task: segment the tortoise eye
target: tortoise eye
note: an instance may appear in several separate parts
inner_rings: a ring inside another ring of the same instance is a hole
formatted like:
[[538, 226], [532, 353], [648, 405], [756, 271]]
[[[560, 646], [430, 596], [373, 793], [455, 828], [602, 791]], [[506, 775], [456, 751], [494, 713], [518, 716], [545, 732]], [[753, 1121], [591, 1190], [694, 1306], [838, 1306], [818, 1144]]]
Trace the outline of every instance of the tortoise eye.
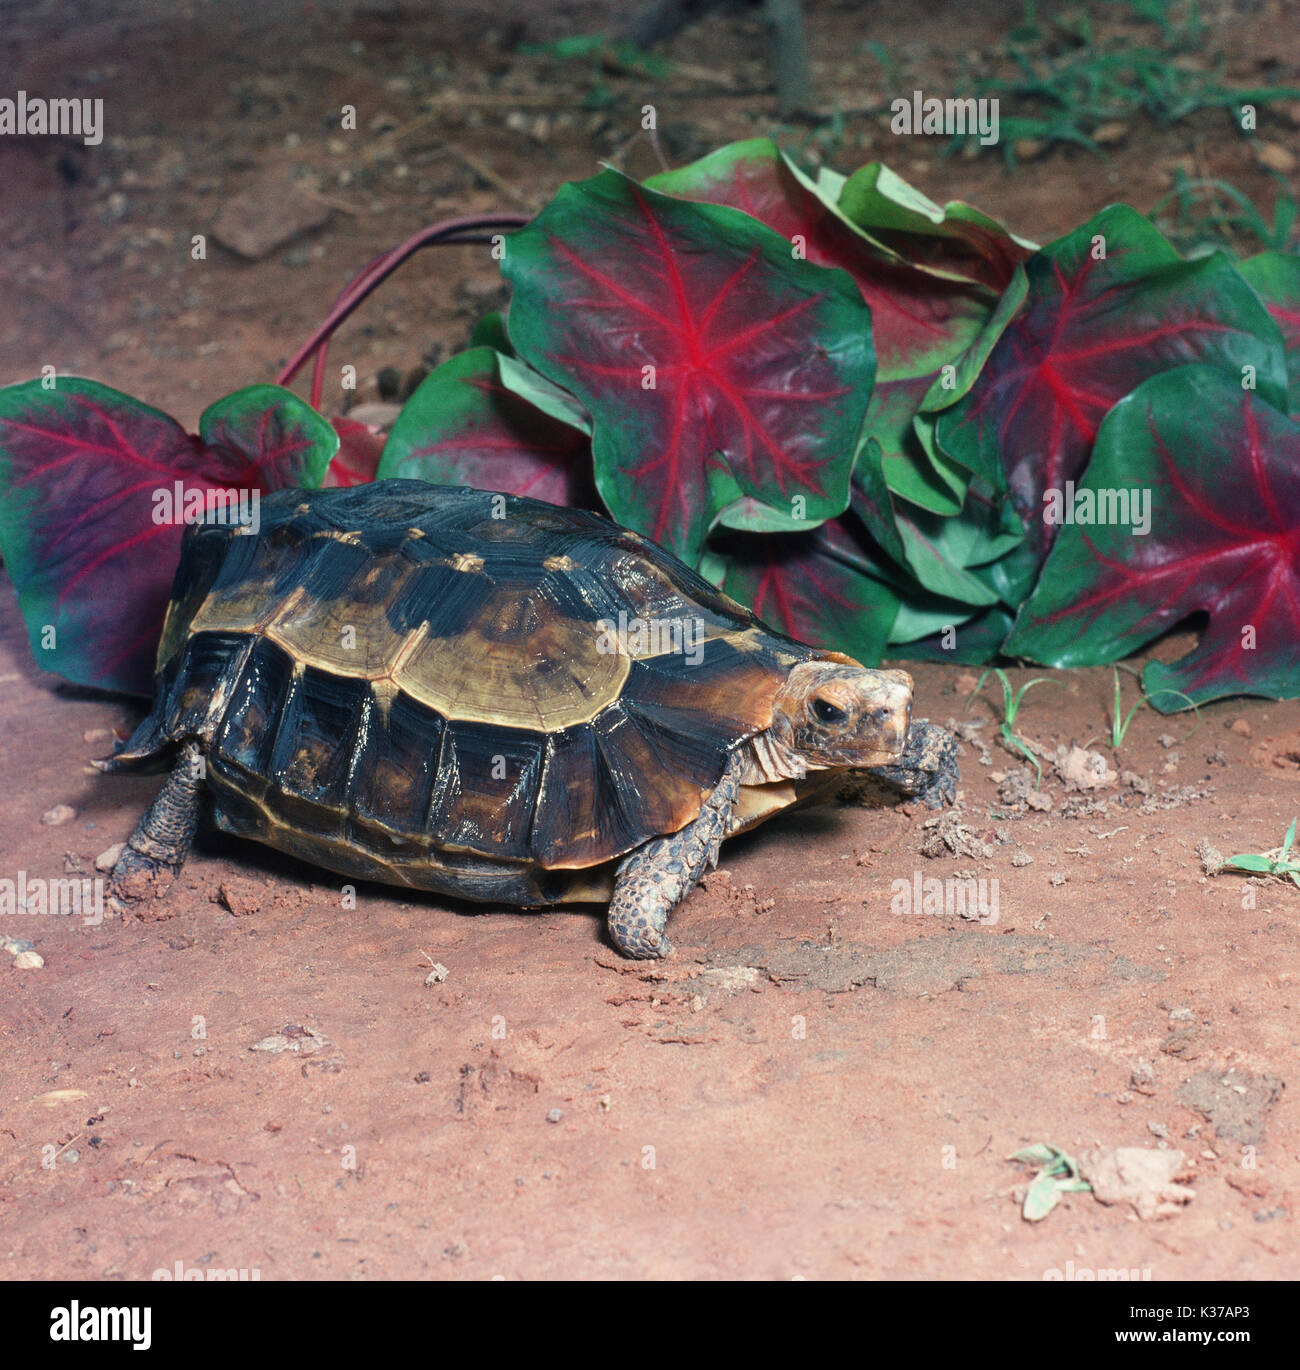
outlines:
[[818, 721], [824, 723], [841, 723], [847, 721], [847, 713], [827, 700], [818, 698], [813, 701], [813, 713]]

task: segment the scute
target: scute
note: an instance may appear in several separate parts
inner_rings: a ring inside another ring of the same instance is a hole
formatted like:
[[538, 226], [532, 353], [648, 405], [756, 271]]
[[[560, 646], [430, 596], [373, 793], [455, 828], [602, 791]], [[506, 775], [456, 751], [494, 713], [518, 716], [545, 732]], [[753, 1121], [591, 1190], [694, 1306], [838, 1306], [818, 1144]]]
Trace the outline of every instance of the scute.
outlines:
[[[773, 697], [794, 661], [830, 656], [781, 636], [654, 545], [595, 514], [466, 488], [390, 481], [347, 489], [275, 492], [263, 498], [258, 533], [205, 524], [188, 530], [160, 649], [154, 711], [121, 755], [141, 764], [188, 736], [205, 741], [217, 823], [333, 869], [463, 894], [535, 903], [565, 895], [564, 871], [578, 874], [692, 821], [737, 744], [770, 724]], [[638, 622], [690, 624], [691, 639], [629, 633]]]

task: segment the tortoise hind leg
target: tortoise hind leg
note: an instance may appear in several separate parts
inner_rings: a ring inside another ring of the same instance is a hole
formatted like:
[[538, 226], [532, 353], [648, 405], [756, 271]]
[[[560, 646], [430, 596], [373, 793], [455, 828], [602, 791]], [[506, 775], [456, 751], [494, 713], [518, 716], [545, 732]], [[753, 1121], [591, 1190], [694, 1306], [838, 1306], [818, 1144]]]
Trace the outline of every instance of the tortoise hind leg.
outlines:
[[608, 912], [608, 930], [616, 949], [633, 959], [658, 959], [673, 950], [665, 934], [666, 921], [673, 908], [691, 891], [705, 871], [716, 864], [719, 845], [728, 832], [745, 762], [741, 756], [733, 754], [721, 779], [693, 821], [677, 832], [648, 842], [626, 855], [618, 867], [615, 888]]
[[198, 743], [191, 741], [181, 747], [172, 770], [162, 788], [135, 828], [112, 871], [110, 891], [120, 899], [129, 900], [162, 892], [182, 866], [188, 854], [198, 823], [203, 767]]

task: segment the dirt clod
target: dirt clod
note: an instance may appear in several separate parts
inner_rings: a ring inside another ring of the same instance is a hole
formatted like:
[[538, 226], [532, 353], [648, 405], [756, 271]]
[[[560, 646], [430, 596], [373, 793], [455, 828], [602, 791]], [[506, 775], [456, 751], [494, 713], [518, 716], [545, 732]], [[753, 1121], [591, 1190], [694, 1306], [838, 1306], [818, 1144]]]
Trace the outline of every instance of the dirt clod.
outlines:
[[1103, 1204], [1129, 1204], [1141, 1220], [1174, 1216], [1195, 1197], [1195, 1191], [1184, 1182], [1188, 1174], [1187, 1159], [1181, 1150], [1162, 1150], [1134, 1147], [1088, 1148], [1077, 1156], [1080, 1173], [1091, 1184], [1094, 1197]]
[[1187, 1080], [1177, 1093], [1179, 1102], [1205, 1116], [1220, 1137], [1227, 1138], [1249, 1145], [1255, 1145], [1263, 1141], [1266, 1118], [1284, 1090], [1283, 1080], [1272, 1074], [1255, 1075], [1235, 1067], [1229, 1071], [1202, 1070]]

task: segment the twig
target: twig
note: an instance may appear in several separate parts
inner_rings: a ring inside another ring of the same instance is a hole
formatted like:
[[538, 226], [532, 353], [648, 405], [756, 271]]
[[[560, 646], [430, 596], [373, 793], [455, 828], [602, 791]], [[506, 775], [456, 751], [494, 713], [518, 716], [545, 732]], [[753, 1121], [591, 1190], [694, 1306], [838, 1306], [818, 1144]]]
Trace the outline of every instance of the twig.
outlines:
[[454, 144], [448, 144], [447, 151], [478, 177], [497, 190], [506, 198], [532, 214], [537, 211], [537, 206], [529, 201], [508, 181], [503, 178], [484, 162], [464, 148]]

